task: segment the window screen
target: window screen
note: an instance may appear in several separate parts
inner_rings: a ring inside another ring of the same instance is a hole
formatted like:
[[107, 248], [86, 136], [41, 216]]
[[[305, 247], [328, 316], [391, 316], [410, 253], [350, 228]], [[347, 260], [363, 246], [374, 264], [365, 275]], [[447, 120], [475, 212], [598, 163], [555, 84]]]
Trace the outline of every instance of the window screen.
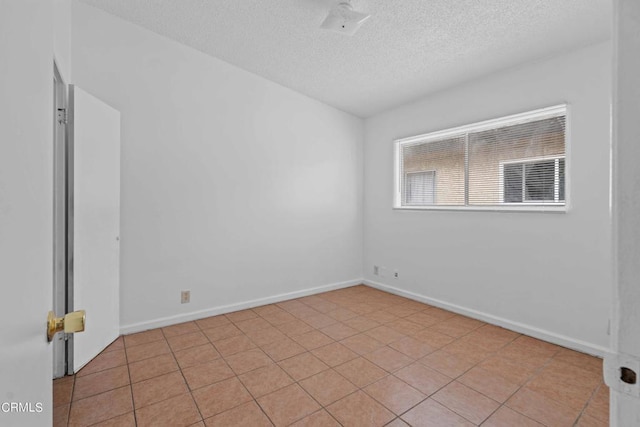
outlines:
[[562, 207], [565, 203], [565, 134], [566, 106], [559, 106], [546, 109], [406, 139], [396, 142], [396, 178], [398, 186], [395, 207], [463, 206], [556, 205]]

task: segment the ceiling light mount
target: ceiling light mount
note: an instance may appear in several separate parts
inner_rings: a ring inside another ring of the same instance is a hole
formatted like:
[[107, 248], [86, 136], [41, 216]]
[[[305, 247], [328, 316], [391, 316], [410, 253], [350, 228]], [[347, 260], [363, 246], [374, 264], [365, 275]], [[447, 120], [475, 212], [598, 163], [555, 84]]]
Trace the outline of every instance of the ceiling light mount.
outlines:
[[329, 13], [321, 25], [320, 28], [352, 36], [371, 15], [353, 10], [353, 7], [350, 0], [340, 0], [329, 12]]

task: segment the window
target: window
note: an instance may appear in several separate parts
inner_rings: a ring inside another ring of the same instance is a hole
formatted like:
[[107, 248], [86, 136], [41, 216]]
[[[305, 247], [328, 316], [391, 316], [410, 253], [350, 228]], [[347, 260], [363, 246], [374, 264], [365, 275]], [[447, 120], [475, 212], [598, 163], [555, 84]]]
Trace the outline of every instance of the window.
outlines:
[[566, 106], [562, 105], [419, 136], [395, 141], [395, 188], [394, 207], [416, 209], [440, 209], [447, 208], [508, 210], [533, 209], [564, 210], [565, 202], [565, 134]]
[[405, 188], [406, 205], [415, 206], [422, 206], [433, 205], [435, 202], [435, 171], [426, 171], [424, 172], [408, 172], [405, 177], [405, 181], [406, 189]]
[[564, 158], [557, 158], [527, 161], [501, 163], [501, 172], [503, 179], [503, 194], [502, 203], [542, 203], [546, 204], [564, 202]]

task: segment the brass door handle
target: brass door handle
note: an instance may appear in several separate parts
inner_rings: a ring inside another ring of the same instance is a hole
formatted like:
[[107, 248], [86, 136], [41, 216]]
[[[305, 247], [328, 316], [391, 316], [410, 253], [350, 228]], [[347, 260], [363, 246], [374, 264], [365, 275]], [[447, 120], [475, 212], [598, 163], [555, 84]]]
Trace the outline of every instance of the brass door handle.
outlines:
[[49, 342], [53, 340], [54, 335], [58, 332], [64, 331], [66, 333], [82, 332], [85, 328], [86, 315], [85, 310], [79, 310], [65, 315], [64, 317], [55, 317], [55, 313], [51, 310], [48, 314], [47, 323], [47, 337]]

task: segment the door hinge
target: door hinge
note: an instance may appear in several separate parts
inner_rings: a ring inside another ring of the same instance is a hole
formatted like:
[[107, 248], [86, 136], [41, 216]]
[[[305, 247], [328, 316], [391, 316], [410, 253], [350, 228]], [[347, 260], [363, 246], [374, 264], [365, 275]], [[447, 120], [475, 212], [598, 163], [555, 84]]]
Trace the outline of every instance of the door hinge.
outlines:
[[67, 109], [63, 108], [58, 108], [57, 111], [57, 122], [60, 124], [67, 124], [68, 122], [68, 116]]

